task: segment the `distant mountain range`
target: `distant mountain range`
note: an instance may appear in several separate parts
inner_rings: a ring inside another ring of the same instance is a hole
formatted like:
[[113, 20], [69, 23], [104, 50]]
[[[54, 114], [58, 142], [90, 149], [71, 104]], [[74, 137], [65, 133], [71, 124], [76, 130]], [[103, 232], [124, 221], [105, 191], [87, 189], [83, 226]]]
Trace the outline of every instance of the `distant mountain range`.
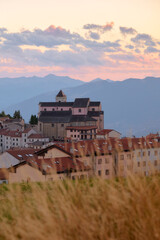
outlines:
[[[105, 113], [105, 128], [113, 128], [121, 132], [123, 136], [126, 135], [130, 136], [134, 135], [138, 136], [145, 135], [150, 132], [155, 132], [160, 130], [160, 109], [159, 105], [160, 101], [160, 78], [148, 77], [144, 79], [129, 79], [122, 81], [112, 81], [97, 79], [87, 83], [84, 83], [83, 81], [71, 79], [67, 77], [55, 77], [58, 79], [54, 87], [52, 80], [46, 79], [51, 77], [53, 79], [52, 75], [48, 75], [50, 77], [40, 78], [41, 90], [35, 89], [33, 88], [39, 88], [39, 83], [36, 76], [32, 78], [33, 83], [29, 86], [33, 96], [25, 101], [26, 95], [25, 91], [29, 91], [27, 83], [25, 83], [25, 87], [21, 86], [21, 100], [17, 103], [5, 108], [5, 112], [12, 114], [16, 110], [20, 110], [20, 111], [27, 122], [32, 114], [38, 114], [38, 103], [41, 101], [55, 101], [55, 97], [59, 89], [63, 90], [67, 96], [69, 102], [78, 97], [90, 97], [91, 100], [100, 100], [102, 103], [102, 107]], [[38, 95], [36, 91], [40, 91], [44, 93]], [[12, 94], [19, 94], [16, 89]], [[24, 101], [21, 101], [23, 93], [24, 95]], [[37, 80], [35, 85], [34, 78]], [[48, 87], [49, 91], [45, 92]]]

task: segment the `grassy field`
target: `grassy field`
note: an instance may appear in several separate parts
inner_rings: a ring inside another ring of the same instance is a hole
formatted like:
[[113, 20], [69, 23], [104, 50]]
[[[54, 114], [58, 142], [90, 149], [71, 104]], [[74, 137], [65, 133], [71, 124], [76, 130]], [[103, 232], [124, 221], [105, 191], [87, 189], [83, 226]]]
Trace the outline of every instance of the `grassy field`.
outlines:
[[108, 239], [113, 240], [149, 240], [160, 239], [160, 176], [154, 176], [150, 178], [131, 177], [126, 180], [122, 179], [116, 180], [106, 181], [98, 179], [79, 181], [49, 182], [44, 184], [38, 183], [27, 184], [1, 185], [0, 188], [0, 239], [17, 239], [40, 240], [45, 239], [60, 240], [65, 239], [70, 240], [74, 239], [85, 240], [91, 240], [95, 239], [100, 240]]

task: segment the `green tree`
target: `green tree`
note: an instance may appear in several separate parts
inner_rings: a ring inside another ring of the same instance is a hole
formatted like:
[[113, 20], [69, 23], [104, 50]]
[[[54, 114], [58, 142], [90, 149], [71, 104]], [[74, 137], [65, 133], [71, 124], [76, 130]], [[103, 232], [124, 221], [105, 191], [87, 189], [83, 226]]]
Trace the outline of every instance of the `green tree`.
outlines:
[[3, 110], [0, 114], [0, 117], [6, 117], [7, 116]]
[[35, 115], [31, 115], [31, 117], [29, 123], [33, 125], [37, 125], [38, 123], [38, 117]]
[[20, 115], [20, 110], [16, 110], [18, 111], [15, 111], [13, 115], [13, 119], [18, 119], [22, 118], [21, 113]]

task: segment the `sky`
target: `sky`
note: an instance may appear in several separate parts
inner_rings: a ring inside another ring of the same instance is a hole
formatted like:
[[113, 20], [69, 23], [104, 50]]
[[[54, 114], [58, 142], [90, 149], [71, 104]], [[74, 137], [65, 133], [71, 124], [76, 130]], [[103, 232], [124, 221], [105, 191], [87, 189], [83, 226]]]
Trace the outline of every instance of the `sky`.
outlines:
[[73, 78], [89, 81], [97, 78], [117, 80], [123, 80], [130, 77], [141, 78], [148, 76], [160, 77], [160, 16], [159, 12], [160, 6], [160, 0], [80, 0], [15, 0], [0, 0], [0, 77], [10, 77], [31, 76], [35, 75], [40, 76], [44, 76], [50, 73], [61, 76], [69, 76]]

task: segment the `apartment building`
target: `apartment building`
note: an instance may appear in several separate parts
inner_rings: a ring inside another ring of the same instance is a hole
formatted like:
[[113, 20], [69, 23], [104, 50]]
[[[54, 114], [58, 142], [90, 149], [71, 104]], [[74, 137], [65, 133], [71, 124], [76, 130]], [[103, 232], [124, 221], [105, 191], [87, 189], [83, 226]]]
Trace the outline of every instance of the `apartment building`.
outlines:
[[17, 131], [12, 131], [8, 129], [0, 129], [0, 152], [3, 152], [10, 149], [11, 148], [24, 147], [28, 147], [28, 144], [35, 141], [39, 140], [40, 141], [49, 142], [49, 138], [46, 138], [41, 135], [37, 134], [38, 133], [34, 130], [30, 128], [28, 128], [23, 131], [15, 130]]

